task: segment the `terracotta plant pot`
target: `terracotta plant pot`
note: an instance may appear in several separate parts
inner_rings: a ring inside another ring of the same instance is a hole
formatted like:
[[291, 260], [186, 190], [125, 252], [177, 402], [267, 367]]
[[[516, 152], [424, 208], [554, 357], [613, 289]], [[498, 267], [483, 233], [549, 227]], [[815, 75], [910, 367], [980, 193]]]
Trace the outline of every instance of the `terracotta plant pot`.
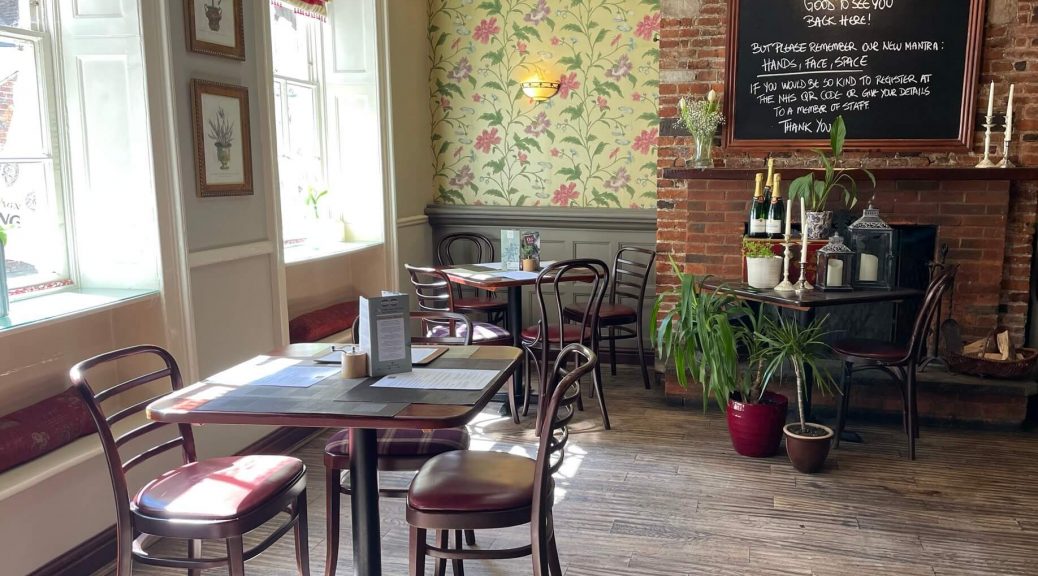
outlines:
[[789, 400], [783, 395], [766, 392], [760, 404], [749, 404], [729, 398], [726, 416], [729, 432], [734, 449], [740, 455], [757, 458], [770, 457], [777, 453], [782, 437], [782, 431], [786, 418]]
[[824, 425], [810, 423], [806, 426], [818, 435], [801, 434], [793, 430], [799, 430], [800, 424], [796, 422], [784, 426], [783, 430], [786, 440], [786, 447], [788, 456], [795, 469], [804, 473], [814, 473], [820, 470], [826, 461], [834, 434], [833, 430]]
[[539, 267], [539, 260], [532, 258], [525, 258], [521, 260], [521, 265], [522, 271], [530, 272], [534, 272], [538, 271]]

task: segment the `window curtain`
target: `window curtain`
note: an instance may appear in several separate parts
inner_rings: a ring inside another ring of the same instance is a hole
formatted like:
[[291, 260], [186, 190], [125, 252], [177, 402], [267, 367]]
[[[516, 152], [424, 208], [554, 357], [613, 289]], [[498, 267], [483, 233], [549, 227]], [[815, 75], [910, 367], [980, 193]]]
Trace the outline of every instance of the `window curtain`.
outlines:
[[327, 10], [326, 6], [330, 0], [272, 0], [273, 5], [290, 9], [295, 13], [320, 20], [325, 21], [327, 17]]

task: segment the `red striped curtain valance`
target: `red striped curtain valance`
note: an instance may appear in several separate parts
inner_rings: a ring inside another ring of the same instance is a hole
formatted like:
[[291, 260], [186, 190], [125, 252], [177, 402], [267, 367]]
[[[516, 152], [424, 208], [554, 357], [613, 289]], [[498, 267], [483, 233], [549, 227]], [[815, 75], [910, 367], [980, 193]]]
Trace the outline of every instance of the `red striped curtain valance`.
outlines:
[[327, 10], [326, 5], [331, 0], [270, 0], [273, 5], [291, 9], [295, 13], [325, 21], [327, 16]]

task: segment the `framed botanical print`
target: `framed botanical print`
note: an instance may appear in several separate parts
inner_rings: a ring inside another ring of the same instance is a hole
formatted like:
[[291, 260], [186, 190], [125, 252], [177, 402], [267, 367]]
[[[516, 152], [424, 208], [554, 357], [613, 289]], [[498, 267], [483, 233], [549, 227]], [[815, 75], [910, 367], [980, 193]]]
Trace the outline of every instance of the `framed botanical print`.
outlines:
[[192, 83], [192, 114], [198, 190], [198, 195], [202, 197], [249, 195], [253, 193], [252, 169], [248, 92], [247, 88], [195, 79]]
[[243, 9], [243, 0], [183, 0], [185, 7], [185, 26], [187, 30], [187, 46], [190, 51], [245, 60]]

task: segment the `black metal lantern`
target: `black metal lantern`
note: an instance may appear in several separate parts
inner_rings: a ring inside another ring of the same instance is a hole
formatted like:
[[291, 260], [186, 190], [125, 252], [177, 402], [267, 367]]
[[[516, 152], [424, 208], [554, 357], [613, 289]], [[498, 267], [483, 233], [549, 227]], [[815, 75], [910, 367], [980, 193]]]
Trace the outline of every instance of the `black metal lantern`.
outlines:
[[854, 269], [854, 252], [845, 244], [843, 239], [838, 233], [830, 238], [828, 243], [816, 252], [816, 287], [824, 291], [847, 291], [852, 290], [852, 273]]
[[895, 280], [893, 274], [894, 267], [893, 244], [893, 229], [879, 216], [879, 210], [874, 208], [870, 202], [860, 218], [848, 227], [851, 237], [851, 245], [856, 255], [856, 270], [851, 280], [855, 288], [866, 289], [893, 289]]

